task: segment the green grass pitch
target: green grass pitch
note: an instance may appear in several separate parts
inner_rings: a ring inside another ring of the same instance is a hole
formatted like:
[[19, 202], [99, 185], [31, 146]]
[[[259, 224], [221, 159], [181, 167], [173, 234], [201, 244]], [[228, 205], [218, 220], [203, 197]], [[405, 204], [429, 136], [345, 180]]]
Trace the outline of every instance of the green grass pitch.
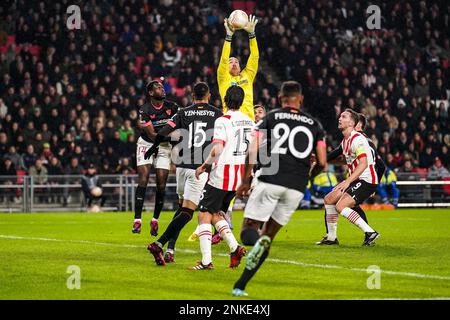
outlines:
[[[163, 267], [156, 266], [151, 255], [146, 250], [147, 243], [155, 238], [149, 236], [149, 213], [145, 214], [142, 234], [131, 234], [132, 213], [53, 213], [47, 214], [0, 214], [0, 299], [220, 299], [237, 299], [231, 296], [231, 289], [244, 267], [243, 262], [236, 271], [228, 268], [227, 246], [224, 242], [212, 247], [215, 269], [210, 271], [188, 271], [200, 257], [198, 242], [188, 242], [187, 238], [196, 226], [194, 222], [189, 223], [180, 235], [176, 256], [176, 263]], [[287, 226], [281, 230], [274, 242], [268, 259], [246, 288], [250, 296], [245, 299], [415, 299], [450, 298], [450, 210], [427, 209], [417, 210], [368, 212], [369, 222], [381, 235], [374, 247], [362, 247], [363, 233], [340, 216], [339, 220], [338, 235], [341, 245], [328, 247], [313, 245], [324, 235], [323, 211], [297, 211]], [[68, 290], [67, 281], [71, 275], [67, 270], [70, 265], [80, 266], [80, 289]], [[375, 273], [367, 273], [367, 267], [375, 265], [381, 269], [379, 289], [367, 289], [368, 278]], [[160, 233], [164, 230], [172, 216], [173, 212], [164, 212], [160, 220]], [[238, 238], [243, 212], [234, 212], [235, 234]]]

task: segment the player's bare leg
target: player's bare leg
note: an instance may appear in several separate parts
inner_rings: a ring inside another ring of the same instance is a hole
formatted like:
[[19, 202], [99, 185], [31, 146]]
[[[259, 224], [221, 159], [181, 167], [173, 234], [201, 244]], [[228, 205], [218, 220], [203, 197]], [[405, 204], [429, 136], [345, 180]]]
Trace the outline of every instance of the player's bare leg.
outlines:
[[[235, 200], [235, 198], [233, 198], [230, 203], [229, 205], [226, 213], [224, 213], [224, 217], [227, 222], [228, 223], [231, 230], [233, 230], [232, 217], [233, 208]], [[216, 229], [215, 233], [212, 238], [212, 244], [214, 245], [220, 243], [222, 240], [222, 238], [219, 232]]]
[[149, 178], [150, 167], [149, 163], [148, 165], [142, 165], [137, 167], [138, 179], [138, 185], [136, 189], [135, 196], [134, 222], [132, 232], [135, 233], [141, 233], [142, 215], [142, 210], [145, 199], [145, 195], [148, 182]]
[[151, 236], [158, 236], [158, 220], [164, 204], [166, 184], [168, 178], [169, 170], [157, 168], [156, 171], [156, 188], [155, 205], [153, 217], [151, 221]]
[[219, 212], [221, 213], [216, 213], [212, 215], [212, 223], [220, 236], [225, 240], [229, 247], [230, 251], [230, 268], [234, 268], [238, 266], [242, 258], [246, 254], [246, 249], [239, 245], [235, 237], [232, 232], [228, 223], [224, 217], [224, 212]]
[[244, 272], [235, 284], [233, 290], [233, 295], [240, 296], [247, 295], [244, 290], [247, 284], [255, 274], [265, 260], [269, 254], [270, 247], [273, 240], [278, 232], [283, 226], [279, 224], [271, 218], [264, 224], [260, 237], [253, 248], [248, 254], [246, 260]]
[[356, 204], [355, 200], [348, 194], [344, 193], [336, 205], [336, 209], [340, 214], [346, 218], [352, 223], [362, 230], [365, 234], [365, 239], [363, 245], [369, 245], [373, 243], [380, 235], [373, 229], [361, 218], [357, 212], [352, 209]]

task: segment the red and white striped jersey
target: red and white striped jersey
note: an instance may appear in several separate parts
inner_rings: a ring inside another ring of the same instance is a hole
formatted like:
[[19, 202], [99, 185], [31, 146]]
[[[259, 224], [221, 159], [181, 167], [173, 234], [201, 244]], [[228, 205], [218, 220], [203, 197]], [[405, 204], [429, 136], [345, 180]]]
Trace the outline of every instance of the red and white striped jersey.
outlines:
[[341, 144], [342, 148], [350, 174], [355, 170], [361, 158], [365, 157], [367, 158], [368, 166], [358, 178], [372, 184], [378, 184], [378, 178], [374, 168], [375, 164], [375, 156], [373, 151], [370, 147], [367, 138], [363, 134], [353, 131], [348, 139], [344, 138]]
[[213, 142], [221, 142], [224, 146], [223, 151], [212, 167], [210, 174], [208, 183], [212, 186], [219, 189], [229, 191], [235, 191], [241, 182], [244, 169], [246, 154], [248, 150], [252, 131], [255, 124], [253, 120], [243, 113], [239, 111], [230, 111], [215, 121]]

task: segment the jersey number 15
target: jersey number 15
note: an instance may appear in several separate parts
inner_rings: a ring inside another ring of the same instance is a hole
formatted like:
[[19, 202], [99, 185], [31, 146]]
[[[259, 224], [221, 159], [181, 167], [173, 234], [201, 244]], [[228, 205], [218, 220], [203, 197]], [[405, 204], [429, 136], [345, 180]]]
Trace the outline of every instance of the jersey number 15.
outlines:
[[196, 147], [197, 148], [203, 146], [206, 140], [206, 133], [204, 129], [203, 128], [207, 126], [207, 123], [196, 121], [198, 122], [193, 122], [189, 124], [189, 137], [188, 148]]
[[248, 136], [252, 129], [250, 128], [240, 128], [240, 129], [236, 131], [235, 135], [236, 139], [236, 148], [233, 152], [233, 156], [240, 156], [245, 155], [249, 147], [250, 140], [249, 142]]

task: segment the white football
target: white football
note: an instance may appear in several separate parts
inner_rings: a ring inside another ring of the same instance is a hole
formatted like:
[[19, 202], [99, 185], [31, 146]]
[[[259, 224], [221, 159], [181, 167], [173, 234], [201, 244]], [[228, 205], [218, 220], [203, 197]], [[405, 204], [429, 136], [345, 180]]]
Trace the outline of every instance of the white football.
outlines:
[[96, 197], [100, 197], [102, 194], [102, 189], [99, 187], [95, 187], [91, 189], [91, 192], [92, 196]]
[[248, 16], [244, 11], [240, 10], [234, 10], [230, 15], [228, 19], [228, 23], [236, 30], [244, 28], [245, 26], [248, 22]]

